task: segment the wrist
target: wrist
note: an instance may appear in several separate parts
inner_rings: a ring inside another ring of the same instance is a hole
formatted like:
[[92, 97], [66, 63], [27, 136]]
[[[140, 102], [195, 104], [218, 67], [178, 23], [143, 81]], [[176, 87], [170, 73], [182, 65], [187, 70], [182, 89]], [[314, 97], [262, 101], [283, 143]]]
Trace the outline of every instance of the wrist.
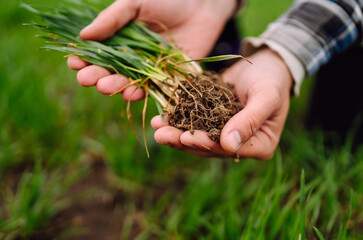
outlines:
[[267, 51], [276, 59], [275, 64], [276, 62], [276, 65], [280, 71], [281, 76], [281, 81], [283, 82], [283, 86], [284, 86], [288, 94], [290, 95], [292, 90], [294, 81], [290, 70], [288, 66], [280, 54], [279, 54], [275, 51], [267, 47], [265, 51]]
[[303, 64], [297, 57], [294, 53], [290, 52], [286, 47], [280, 44], [265, 37], [261, 36], [262, 37], [249, 37], [244, 40], [242, 46], [242, 52], [244, 56], [248, 57], [256, 52], [260, 49], [264, 47], [268, 47], [270, 49], [274, 51], [282, 58], [284, 62], [288, 67], [293, 79], [293, 90], [292, 95], [295, 96], [299, 95], [300, 89], [302, 83], [306, 73], [305, 68]]
[[[279, 85], [280, 83], [281, 85], [281, 89], [284, 89], [284, 93], [285, 92], [290, 95], [293, 85], [293, 79], [292, 75], [288, 66], [282, 57], [275, 51], [268, 47], [262, 47], [253, 55], [257, 55], [261, 56], [261, 61], [262, 59], [266, 63], [266, 67], [269, 68], [272, 73], [276, 76], [280, 76], [277, 80]], [[253, 64], [253, 60], [252, 58], [252, 62]]]

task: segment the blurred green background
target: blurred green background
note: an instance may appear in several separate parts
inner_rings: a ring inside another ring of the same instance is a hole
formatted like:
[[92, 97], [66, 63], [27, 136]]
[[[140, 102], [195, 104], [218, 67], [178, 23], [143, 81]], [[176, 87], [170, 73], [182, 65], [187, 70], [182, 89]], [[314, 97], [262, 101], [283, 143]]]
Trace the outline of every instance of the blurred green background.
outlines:
[[[131, 131], [125, 116], [126, 105], [120, 96], [103, 96], [93, 88], [82, 88], [77, 84], [76, 73], [66, 68], [66, 60], [62, 54], [39, 50], [44, 42], [34, 36], [39, 33], [31, 27], [21, 25], [34, 20], [34, 16], [18, 6], [20, 1], [3, 1], [0, 10], [0, 110], [0, 239], [325, 239], [363, 239], [363, 208], [362, 203], [363, 181], [363, 165], [361, 148], [352, 152], [349, 139], [345, 144], [329, 148], [324, 145], [325, 134], [320, 131], [309, 131], [303, 128], [303, 116], [308, 105], [309, 93], [313, 80], [309, 79], [304, 83], [301, 96], [292, 100], [291, 109], [287, 125], [275, 157], [266, 163], [249, 159], [236, 163], [229, 159], [203, 159], [156, 144], [153, 138], [153, 131], [148, 125], [146, 132], [151, 157], [147, 158], [146, 153]], [[281, 0], [277, 3], [266, 0], [251, 0], [238, 16], [238, 25], [243, 36], [257, 36], [291, 4], [293, 0]], [[140, 111], [143, 103], [134, 103], [133, 108], [133, 121], [138, 135], [142, 137], [141, 116]], [[60, 1], [53, 0], [30, 0], [26, 3], [52, 6]], [[156, 107], [149, 103], [148, 120], [157, 113]]]

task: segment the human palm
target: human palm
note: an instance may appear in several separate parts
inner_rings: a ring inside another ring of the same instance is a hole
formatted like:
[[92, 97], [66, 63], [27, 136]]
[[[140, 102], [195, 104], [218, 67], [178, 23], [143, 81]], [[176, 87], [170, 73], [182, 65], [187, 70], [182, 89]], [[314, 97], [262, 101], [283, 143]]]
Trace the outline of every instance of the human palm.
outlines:
[[207, 133], [202, 131], [195, 131], [193, 135], [189, 132], [184, 132], [169, 125], [159, 116], [153, 118], [151, 123], [156, 131], [154, 137], [158, 143], [191, 153], [206, 157], [237, 157], [246, 158], [251, 157], [263, 160], [271, 158], [279, 142], [280, 138], [289, 108], [290, 95], [290, 91], [292, 83], [292, 78], [286, 65], [278, 55], [270, 49], [266, 48], [257, 52], [249, 58], [254, 63], [252, 64], [242, 60], [230, 67], [223, 75], [224, 80], [231, 83], [235, 86], [235, 93], [244, 108], [229, 120], [222, 130], [219, 144], [208, 138]]
[[[275, 150], [280, 138], [289, 107], [290, 90], [292, 83], [291, 75], [286, 65], [280, 57], [270, 49], [266, 48], [259, 51], [249, 58], [254, 64], [250, 65], [245, 61], [241, 61], [227, 70], [223, 76], [225, 80], [235, 85], [236, 93], [244, 108], [231, 119], [222, 130], [220, 144], [216, 143], [209, 138], [205, 132], [197, 131], [193, 134], [171, 127], [158, 116], [153, 119], [151, 124], [156, 129], [155, 138], [157, 142], [178, 149], [203, 156], [216, 157], [252, 157], [262, 159], [269, 159]], [[226, 22], [232, 13], [236, 3], [235, 0], [139, 0], [117, 0], [108, 8], [101, 13], [91, 24], [81, 31], [80, 35], [82, 39], [101, 41], [111, 36], [131, 20], [140, 20], [147, 23], [167, 39], [168, 35], [157, 22], [161, 23], [167, 27], [181, 49], [192, 58], [197, 58], [206, 56], [214, 45]], [[107, 70], [101, 67], [89, 64], [76, 57], [69, 57], [68, 62], [69, 67], [75, 70], [79, 70], [77, 77], [78, 82], [83, 86], [92, 86], [96, 85], [99, 92], [105, 94], [111, 94], [122, 88], [130, 82], [126, 77], [118, 74], [112, 74]], [[123, 99], [134, 101], [144, 98], [144, 92], [132, 85], [122, 92]]]

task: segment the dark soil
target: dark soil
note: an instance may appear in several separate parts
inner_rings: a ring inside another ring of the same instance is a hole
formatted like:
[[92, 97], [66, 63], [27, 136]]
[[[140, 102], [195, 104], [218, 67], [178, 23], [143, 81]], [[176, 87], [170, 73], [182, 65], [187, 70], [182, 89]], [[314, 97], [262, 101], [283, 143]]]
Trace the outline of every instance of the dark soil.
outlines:
[[[160, 198], [167, 192], [174, 188], [177, 192], [185, 185], [183, 173], [179, 173], [169, 182], [165, 184], [147, 183], [147, 190], [143, 188], [129, 192], [124, 191], [116, 186], [117, 185], [115, 176], [109, 170], [102, 160], [96, 160], [90, 167], [91, 172], [89, 175], [72, 186], [67, 195], [69, 205], [52, 218], [45, 227], [34, 233], [28, 240], [48, 240], [52, 239], [77, 240], [105, 240], [134, 239], [145, 229], [146, 213], [149, 208], [157, 204]], [[124, 230], [129, 231], [128, 235], [121, 238], [126, 218], [133, 224]], [[130, 212], [130, 206], [134, 206]]]
[[204, 75], [188, 77], [188, 80], [181, 82], [181, 86], [182, 90], [179, 97], [179, 101], [173, 112], [168, 113], [170, 125], [175, 127], [184, 131], [189, 131], [193, 134], [195, 130], [201, 130], [207, 132], [209, 137], [214, 141], [219, 142], [222, 129], [230, 118], [241, 110], [242, 107], [233, 94], [233, 86], [226, 84], [218, 74], [210, 72], [205, 72]]

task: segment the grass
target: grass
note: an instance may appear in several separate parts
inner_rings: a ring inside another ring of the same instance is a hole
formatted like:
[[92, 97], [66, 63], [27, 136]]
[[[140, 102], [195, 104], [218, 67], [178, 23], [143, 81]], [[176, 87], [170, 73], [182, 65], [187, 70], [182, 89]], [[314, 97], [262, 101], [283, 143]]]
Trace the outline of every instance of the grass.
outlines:
[[[212, 160], [202, 168], [195, 170], [188, 180], [185, 189], [174, 198], [168, 200], [170, 205], [154, 214], [155, 206], [146, 211], [150, 213], [147, 229], [143, 234], [150, 236], [157, 235], [156, 239], [170, 239], [178, 233], [182, 235], [184, 239], [227, 239], [279, 239], [313, 239], [317, 237], [315, 228], [324, 233], [327, 239], [356, 239], [361, 235], [361, 231], [354, 232], [357, 219], [351, 222], [346, 236], [347, 225], [349, 218], [349, 205], [350, 199], [362, 199], [362, 194], [349, 195], [352, 188], [358, 189], [361, 184], [357, 178], [357, 185], [353, 186], [351, 180], [358, 177], [362, 163], [353, 166], [357, 172], [343, 179], [332, 171], [333, 168], [343, 170], [352, 167], [343, 165], [346, 160], [345, 150], [334, 152], [322, 153], [317, 149], [312, 149], [315, 156], [323, 158], [330, 158], [331, 163], [327, 162], [319, 167], [314, 169], [326, 174], [313, 174], [309, 167], [310, 161], [306, 158], [306, 162], [298, 164], [284, 157], [279, 151], [274, 159], [267, 163], [263, 164], [250, 160], [237, 164], [220, 160]], [[356, 212], [362, 211], [362, 206], [354, 206]], [[286, 156], [294, 156], [291, 152]]]
[[65, 169], [60, 168], [55, 171], [44, 171], [38, 161], [33, 169], [24, 172], [19, 180], [15, 194], [8, 185], [4, 184], [3, 192], [1, 195], [6, 201], [2, 207], [6, 218], [0, 218], [0, 238], [8, 240], [20, 238], [27, 238], [37, 233], [43, 227], [60, 211], [66, 208], [69, 204], [67, 200], [64, 196], [70, 186], [85, 173], [80, 171], [64, 174]]
[[[306, 96], [293, 100], [288, 123], [275, 157], [266, 163], [248, 159], [237, 164], [231, 160], [203, 159], [156, 144], [152, 138], [153, 130], [147, 126], [146, 135], [151, 155], [150, 159], [132, 134], [125, 116], [126, 105], [119, 96], [107, 97], [96, 93], [95, 89], [79, 87], [75, 80], [75, 73], [67, 69], [61, 54], [36, 50], [44, 43], [35, 37], [33, 29], [20, 25], [33, 17], [20, 7], [18, 1], [5, 1], [0, 11], [0, 50], [3, 54], [0, 60], [0, 175], [1, 186], [0, 207], [0, 237], [29, 239], [35, 234], [44, 233], [52, 227], [48, 225], [53, 217], [67, 207], [69, 188], [86, 175], [78, 173], [80, 169], [88, 169], [91, 161], [104, 161], [113, 177], [107, 187], [123, 193], [124, 200], [118, 203], [124, 214], [119, 224], [120, 239], [340, 239], [361, 239], [363, 235], [363, 174], [363, 149], [353, 151], [349, 139], [343, 145], [328, 147], [324, 142], [325, 134], [319, 131], [310, 132], [303, 128], [300, 118], [306, 108]], [[264, 29], [266, 24], [286, 9], [290, 1], [282, 1], [278, 6], [266, 0], [251, 1], [241, 17], [244, 35], [256, 35]], [[141, 114], [137, 111], [143, 107], [143, 103], [136, 103], [133, 108], [134, 124], [141, 127]], [[149, 104], [149, 117], [157, 113], [156, 105]], [[303, 94], [309, 91], [309, 82], [303, 86]], [[46, 4], [54, 4], [56, 0], [48, 0]], [[42, 0], [28, 2], [44, 4]]]

